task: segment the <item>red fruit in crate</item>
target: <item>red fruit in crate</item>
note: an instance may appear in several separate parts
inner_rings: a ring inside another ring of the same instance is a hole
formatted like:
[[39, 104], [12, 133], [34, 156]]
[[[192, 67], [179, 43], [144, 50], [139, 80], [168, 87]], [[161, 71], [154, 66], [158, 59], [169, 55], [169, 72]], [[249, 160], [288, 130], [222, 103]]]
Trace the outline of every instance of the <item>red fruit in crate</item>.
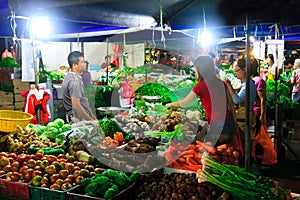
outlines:
[[73, 174], [74, 178], [78, 178], [76, 177], [81, 176], [80, 170], [75, 170]]
[[57, 172], [55, 166], [51, 165], [50, 165], [46, 167], [45, 167], [44, 171], [48, 174], [51, 175], [56, 173]]
[[36, 161], [34, 159], [30, 159], [26, 161], [26, 165], [30, 168], [34, 168], [36, 165]]
[[36, 170], [32, 173], [32, 177], [38, 176], [42, 176], [43, 175], [42, 171], [38, 170]]
[[39, 152], [36, 152], [34, 156], [32, 157], [36, 160], [41, 160], [43, 157], [45, 155]]
[[39, 187], [44, 188], [48, 188], [48, 185], [46, 184], [41, 184], [41, 186]]
[[65, 165], [65, 169], [69, 170], [69, 172], [73, 172], [74, 170], [74, 164], [72, 163], [66, 163]]
[[44, 176], [41, 180], [41, 184], [45, 184], [48, 185], [49, 183], [49, 179], [45, 177]]
[[9, 164], [10, 164], [9, 158], [4, 156], [2, 156], [0, 160], [0, 166], [4, 167], [5, 166]]
[[67, 178], [68, 174], [69, 176], [69, 171], [67, 170], [60, 170], [59, 173], [61, 178], [63, 179]]
[[26, 172], [24, 175], [25, 180], [27, 181], [31, 181], [32, 177], [32, 173]]
[[57, 159], [66, 159], [66, 155], [64, 154], [59, 154], [58, 156], [57, 154]]
[[21, 164], [17, 161], [14, 161], [11, 165], [11, 171], [15, 172], [18, 171], [19, 171], [20, 165]]
[[5, 174], [5, 171], [4, 170], [0, 170], [0, 176]]
[[69, 183], [65, 183], [61, 185], [61, 190], [64, 191], [70, 189], [72, 186], [73, 185]]
[[58, 178], [60, 179], [58, 179], [54, 182], [59, 185], [62, 185], [64, 181], [65, 180]]
[[75, 182], [78, 186], [79, 185], [84, 177], [82, 176], [77, 176], [75, 180]]
[[28, 160], [33, 159], [33, 155], [26, 154], [25, 156], [25, 160], [27, 163]]
[[55, 190], [60, 190], [60, 185], [54, 183], [54, 185], [53, 183], [50, 187], [50, 189]]
[[7, 158], [9, 159], [9, 163], [12, 164], [14, 161], [15, 160], [11, 157]]
[[21, 173], [24, 175], [27, 169], [29, 169], [29, 167], [28, 166], [24, 166], [20, 168], [19, 171]]
[[17, 156], [16, 161], [20, 162], [18, 163], [23, 163], [25, 160], [26, 154], [21, 154]]
[[51, 163], [57, 160], [57, 158], [53, 155], [47, 155], [46, 157], [49, 162], [50, 163]]
[[21, 177], [19, 173], [17, 172], [12, 172], [10, 176], [10, 180], [13, 181], [19, 181]]
[[18, 156], [17, 157], [16, 153], [9, 153], [8, 156], [9, 157], [14, 159], [15, 160]]
[[11, 166], [12, 165], [8, 164], [4, 166], [3, 169], [6, 173], [10, 172], [11, 170]]
[[49, 161], [45, 159], [46, 160], [42, 160], [40, 164], [40, 166], [43, 170], [44, 169], [48, 166], [50, 165]]
[[71, 179], [67, 178], [64, 180], [63, 179], [63, 183], [68, 183], [72, 184], [73, 182]]
[[58, 174], [54, 174], [50, 176], [50, 183], [52, 184], [56, 183], [56, 180], [60, 178], [60, 175]]

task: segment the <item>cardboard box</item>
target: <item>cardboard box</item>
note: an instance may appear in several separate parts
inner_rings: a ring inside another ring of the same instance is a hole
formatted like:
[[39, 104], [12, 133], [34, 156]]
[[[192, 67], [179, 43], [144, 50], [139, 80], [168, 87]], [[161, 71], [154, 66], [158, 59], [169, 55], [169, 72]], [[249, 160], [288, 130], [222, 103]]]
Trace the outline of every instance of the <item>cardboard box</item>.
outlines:
[[14, 96], [14, 102], [24, 102], [25, 101], [25, 97], [24, 97], [19, 93], [15, 93]]
[[14, 105], [9, 105], [11, 106], [4, 106], [0, 107], [0, 110], [14, 110], [15, 109]]
[[0, 91], [0, 106], [3, 105], [1, 106], [6, 105], [13, 105], [13, 93], [9, 92]]
[[24, 102], [16, 102], [14, 108], [17, 109], [23, 108], [24, 104]]
[[19, 85], [15, 85], [14, 88], [14, 93], [20, 93], [24, 91], [25, 90], [29, 90], [30, 88], [30, 87], [29, 83], [24, 82], [23, 84]]

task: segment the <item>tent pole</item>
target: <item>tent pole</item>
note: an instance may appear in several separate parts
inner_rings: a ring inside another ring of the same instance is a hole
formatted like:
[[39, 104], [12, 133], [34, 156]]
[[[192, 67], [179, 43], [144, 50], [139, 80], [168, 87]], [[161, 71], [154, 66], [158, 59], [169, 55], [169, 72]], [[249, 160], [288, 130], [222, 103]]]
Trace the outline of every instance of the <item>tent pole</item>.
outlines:
[[127, 69], [126, 64], [127, 66], [125, 52], [126, 39], [126, 35], [124, 32], [123, 37], [123, 50], [122, 57], [123, 63], [123, 67], [125, 74], [124, 72], [125, 83], [127, 80], [127, 72], [126, 67]]
[[[108, 76], [109, 72], [108, 71], [108, 66], [111, 64], [107, 62], [109, 61], [107, 59], [106, 61], [107, 65], [106, 76], [106, 85], [108, 85]], [[106, 55], [109, 55], [109, 39], [108, 36], [106, 40], [107, 44], [107, 51]]]
[[250, 133], [251, 129], [250, 124], [250, 108], [251, 110], [250, 103], [250, 53], [249, 49], [250, 43], [250, 33], [249, 20], [248, 13], [246, 13], [246, 121], [245, 140], [245, 167], [246, 171], [249, 171], [250, 165]]

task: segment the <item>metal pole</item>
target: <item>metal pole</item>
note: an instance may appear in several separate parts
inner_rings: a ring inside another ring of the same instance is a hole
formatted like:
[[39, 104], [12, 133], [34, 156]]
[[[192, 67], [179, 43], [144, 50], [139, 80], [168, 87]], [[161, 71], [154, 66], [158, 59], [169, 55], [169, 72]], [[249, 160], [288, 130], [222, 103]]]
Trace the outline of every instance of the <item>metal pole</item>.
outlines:
[[123, 60], [122, 58], [123, 62], [123, 68], [125, 73], [124, 74], [125, 83], [127, 80], [127, 70], [126, 67], [127, 69], [126, 65], [127, 65], [126, 61], [126, 57], [124, 53], [127, 52], [125, 50], [126, 40], [126, 36], [124, 32], [123, 37], [123, 51], [122, 56]]
[[[108, 71], [108, 66], [111, 64], [107, 62], [109, 61], [106, 60], [107, 65], [106, 78], [106, 85], [108, 85], [108, 76], [109, 72]], [[109, 55], [109, 39], [107, 36], [107, 51], [106, 55]]]
[[250, 43], [250, 31], [248, 13], [246, 13], [246, 121], [245, 140], [245, 167], [246, 171], [249, 171], [250, 163], [250, 119], [250, 76], [250, 53], [249, 49]]

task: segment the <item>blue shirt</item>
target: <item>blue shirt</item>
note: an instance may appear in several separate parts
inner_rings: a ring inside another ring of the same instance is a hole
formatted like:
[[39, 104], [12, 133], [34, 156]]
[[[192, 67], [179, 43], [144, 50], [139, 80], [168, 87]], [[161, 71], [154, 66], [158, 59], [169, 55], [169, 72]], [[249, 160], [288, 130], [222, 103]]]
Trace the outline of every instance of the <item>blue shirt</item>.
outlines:
[[[246, 99], [246, 82], [244, 82], [240, 85], [242, 85], [240, 91], [237, 93], [235, 93], [232, 95], [233, 101], [235, 104], [239, 104], [245, 101]], [[250, 105], [254, 105], [255, 100], [256, 96], [256, 88], [255, 84], [253, 80], [250, 80]]]

